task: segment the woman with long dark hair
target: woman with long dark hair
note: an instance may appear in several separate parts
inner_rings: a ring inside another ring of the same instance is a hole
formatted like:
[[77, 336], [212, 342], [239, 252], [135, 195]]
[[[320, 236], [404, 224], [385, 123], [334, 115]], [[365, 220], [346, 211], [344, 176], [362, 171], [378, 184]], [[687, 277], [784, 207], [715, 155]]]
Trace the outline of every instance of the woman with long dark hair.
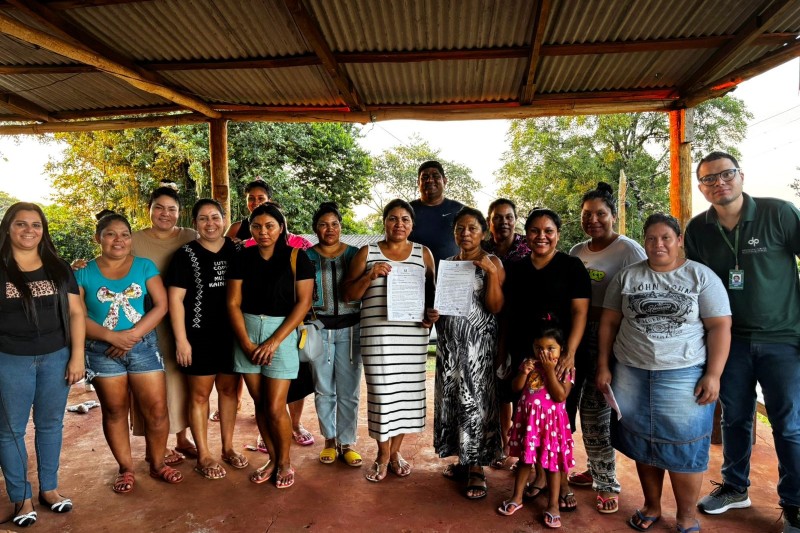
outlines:
[[[251, 481], [258, 484], [265, 482], [274, 476], [277, 489], [288, 488], [294, 484], [295, 474], [290, 461], [291, 421], [285, 405], [291, 380], [297, 377], [299, 366], [296, 328], [310, 309], [313, 290], [314, 268], [304, 251], [290, 248], [286, 240], [287, 227], [284, 215], [275, 204], [267, 203], [254, 208], [249, 220], [251, 233], [257, 245], [247, 248], [235, 257], [227, 271], [227, 305], [236, 342], [234, 352], [234, 370], [244, 375], [245, 383], [256, 406], [256, 420], [271, 459], [251, 475]], [[293, 272], [292, 257], [296, 253], [296, 264]]]
[[31, 486], [27, 473], [28, 456], [25, 441], [25, 434], [32, 407], [33, 414], [39, 485], [39, 502], [57, 513], [69, 512], [73, 506], [71, 500], [65, 498], [58, 492], [58, 475], [62, 438], [63, 418], [70, 386], [83, 378], [85, 323], [77, 285], [69, 265], [59, 257], [50, 237], [46, 218], [40, 207], [32, 203], [18, 202], [9, 207], [0, 224], [0, 462], [9, 498], [14, 504], [13, 525], [27, 527], [37, 522], [37, 514], [33, 507]]

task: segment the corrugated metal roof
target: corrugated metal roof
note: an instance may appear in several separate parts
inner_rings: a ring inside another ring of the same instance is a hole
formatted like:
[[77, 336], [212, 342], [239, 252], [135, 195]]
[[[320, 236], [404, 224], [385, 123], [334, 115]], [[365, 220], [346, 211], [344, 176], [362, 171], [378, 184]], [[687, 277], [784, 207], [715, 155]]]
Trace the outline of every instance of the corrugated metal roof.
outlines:
[[[753, 67], [739, 74], [734, 84], [769, 67], [758, 62], [777, 52], [781, 61], [800, 55], [800, 41], [791, 39], [800, 33], [800, 0], [791, 0], [777, 17], [770, 14], [786, 0], [658, 0], [553, 0], [540, 32], [541, 42], [531, 43], [539, 2], [511, 0], [296, 0], [302, 8], [291, 13], [285, 0], [160, 0], [123, 2], [51, 3], [53, 16], [79, 29], [72, 37], [92, 45], [84, 36], [92, 37], [141, 70], [153, 69], [150, 86], [107, 74], [59, 70], [59, 65], [100, 66], [93, 58], [87, 59], [35, 37], [36, 31], [62, 38], [43, 18], [0, 3], [0, 89], [41, 108], [30, 115], [37, 120], [53, 111], [88, 117], [105, 111], [180, 102], [183, 109], [214, 116], [208, 105], [223, 109], [229, 119], [272, 119], [285, 108], [293, 108], [283, 119], [372, 120], [416, 115], [466, 118], [591, 111], [613, 111], [613, 98], [636, 102], [635, 109], [665, 109], [722, 93], [730, 83], [715, 93], [700, 91], [706, 83], [731, 81], [726, 77], [740, 67]], [[728, 59], [706, 72], [700, 71], [721, 47], [764, 18], [769, 21]], [[546, 96], [573, 93], [574, 105], [551, 106]], [[527, 81], [533, 89], [533, 101], [514, 108]], [[527, 79], [532, 45], [540, 46], [532, 79]], [[35, 33], [17, 33], [3, 17], [22, 22]], [[7, 104], [0, 113], [16, 115], [26, 107]], [[274, 109], [235, 111], [236, 106], [261, 106]], [[313, 107], [338, 108], [322, 118]], [[648, 49], [629, 51], [631, 42], [648, 44]], [[321, 43], [308, 28], [319, 27]], [[41, 74], [26, 66], [48, 67]], [[228, 61], [220, 70], [213, 62]]]

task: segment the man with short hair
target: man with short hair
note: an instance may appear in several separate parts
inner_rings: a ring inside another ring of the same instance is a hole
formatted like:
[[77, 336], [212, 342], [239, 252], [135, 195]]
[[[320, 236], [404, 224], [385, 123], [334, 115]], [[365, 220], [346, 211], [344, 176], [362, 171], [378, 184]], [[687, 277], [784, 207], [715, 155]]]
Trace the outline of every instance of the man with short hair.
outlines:
[[413, 230], [409, 237], [410, 241], [416, 242], [428, 247], [433, 255], [437, 268], [440, 260], [457, 254], [459, 249], [455, 242], [453, 231], [455, 216], [464, 205], [459, 202], [445, 197], [444, 192], [447, 180], [443, 167], [438, 161], [426, 161], [419, 166], [418, 173], [418, 185], [420, 193], [420, 198], [410, 202], [415, 212], [415, 221]]
[[773, 434], [779, 465], [778, 493], [784, 512], [784, 533], [800, 533], [798, 510], [800, 503], [800, 403], [797, 388], [800, 381], [800, 287], [796, 259], [800, 251], [800, 211], [790, 202], [769, 198], [754, 198], [742, 192], [744, 176], [734, 156], [721, 152], [712, 152], [700, 161], [697, 168], [699, 190], [711, 204], [711, 208], [691, 220], [686, 229], [685, 243], [687, 257], [705, 264], [714, 270], [727, 288], [733, 313], [732, 338], [730, 354], [721, 379], [720, 393], [723, 445], [722, 483], [698, 502], [698, 507], [708, 514], [720, 514], [730, 509], [750, 507], [748, 494], [752, 428], [756, 401], [756, 382], [760, 383]]

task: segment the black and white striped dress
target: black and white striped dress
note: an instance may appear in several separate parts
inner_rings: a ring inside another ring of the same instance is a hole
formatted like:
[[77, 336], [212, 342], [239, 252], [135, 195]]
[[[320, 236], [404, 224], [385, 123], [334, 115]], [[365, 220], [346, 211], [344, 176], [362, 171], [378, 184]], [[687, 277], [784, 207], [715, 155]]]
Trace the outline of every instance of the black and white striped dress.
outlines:
[[[385, 276], [371, 282], [362, 299], [361, 316], [361, 350], [368, 395], [368, 427], [370, 436], [382, 442], [396, 435], [424, 431], [426, 411], [425, 368], [429, 330], [417, 322], [387, 321], [387, 289]], [[366, 266], [367, 272], [378, 262], [400, 263], [425, 269], [423, 258], [423, 246], [413, 242], [411, 254], [404, 261], [393, 261], [385, 257], [377, 244], [369, 245]]]

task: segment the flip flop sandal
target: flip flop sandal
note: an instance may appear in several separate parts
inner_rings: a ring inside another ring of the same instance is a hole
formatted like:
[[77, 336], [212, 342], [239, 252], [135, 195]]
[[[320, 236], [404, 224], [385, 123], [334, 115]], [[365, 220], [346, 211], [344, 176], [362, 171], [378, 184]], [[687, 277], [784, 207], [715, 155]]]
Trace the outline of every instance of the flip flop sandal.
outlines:
[[132, 491], [134, 486], [135, 480], [135, 476], [134, 472], [127, 471], [118, 473], [112, 486], [112, 490], [117, 493], [122, 494], [128, 493]]
[[273, 477], [274, 473], [274, 468], [271, 468], [272, 462], [267, 460], [267, 463], [255, 470], [249, 477], [250, 481], [256, 484], [260, 484], [264, 483], [268, 481]]
[[227, 473], [220, 465], [213, 466], [205, 466], [207, 467], [195, 466], [194, 471], [201, 475], [206, 479], [213, 480], [223, 479]]
[[331, 464], [335, 462], [337, 456], [337, 452], [335, 448], [331, 447], [329, 448], [325, 448], [320, 452], [319, 457], [319, 461], [324, 464]]
[[219, 410], [215, 410], [209, 417], [209, 420], [215, 422], [219, 422], [220, 420], [220, 415]]
[[164, 458], [164, 464], [168, 466], [175, 466], [180, 464], [184, 461], [185, 457], [184, 455], [180, 453], [176, 450], [169, 450], [169, 452]]
[[570, 498], [574, 498], [574, 493], [569, 492], [561, 496], [560, 495], [558, 499], [559, 503], [559, 511], [563, 513], [564, 512], [574, 512], [577, 508], [577, 503], [571, 507], [568, 501]]
[[167, 483], [172, 484], [177, 484], [182, 482], [183, 478], [182, 473], [178, 470], [169, 466], [165, 465], [157, 471], [150, 470], [149, 475], [153, 478], [158, 479]]
[[503, 515], [507, 516], [511, 516], [520, 509], [523, 508], [523, 504], [518, 504], [512, 501], [503, 501], [500, 507], [497, 508], [497, 512]]
[[234, 453], [234, 454], [227, 456], [224, 455], [221, 457], [223, 461], [231, 466], [236, 469], [241, 469], [246, 468], [249, 464], [249, 462], [245, 456], [241, 454]]
[[459, 481], [460, 480], [468, 480], [468, 468], [466, 465], [462, 465], [458, 463], [451, 463], [446, 466], [442, 471], [442, 475], [447, 478], [453, 480]]
[[[604, 498], [598, 493], [596, 497], [596, 507], [598, 512], [602, 514], [611, 514], [615, 513], [619, 511], [618, 496], [614, 495], [607, 498]], [[614, 506], [610, 508], [606, 508], [606, 502], [614, 502]]]
[[[634, 514], [627, 522], [630, 527], [638, 531], [649, 531], [660, 520], [660, 516], [655, 517], [643, 515], [641, 510], [637, 509]], [[649, 525], [645, 526], [640, 525], [645, 522], [649, 522]], [[634, 521], [638, 519], [638, 524]]]
[[[486, 482], [486, 475], [482, 472], [469, 472], [468, 477], [468, 483], [465, 490], [465, 494], [466, 498], [474, 500], [481, 499], [487, 496], [488, 488]], [[470, 491], [474, 492], [478, 491], [478, 495], [469, 495]], [[480, 483], [476, 483], [472, 480], [480, 480]]]
[[541, 487], [533, 485], [533, 483], [527, 483], [523, 493], [523, 497], [527, 499], [534, 499], [546, 492], [548, 488], [547, 486]]
[[195, 445], [185, 447], [180, 447], [176, 446], [175, 451], [182, 454], [186, 457], [194, 459], [198, 459], [198, 451]]
[[308, 446], [313, 445], [315, 441], [313, 435], [306, 429], [301, 427], [298, 432], [292, 432], [293, 440], [299, 445], [304, 446]]
[[699, 533], [700, 531], [700, 525], [699, 520], [695, 519], [695, 525], [687, 528], [683, 528], [678, 524], [676, 524], [677, 530], [678, 533]]
[[295, 472], [294, 468], [290, 467], [286, 470], [283, 470], [280, 468], [277, 469], [276, 479], [275, 484], [277, 489], [286, 489], [294, 485], [295, 479]]
[[367, 472], [364, 477], [371, 482], [380, 482], [387, 476], [389, 463], [379, 464], [376, 460], [373, 465]]
[[571, 472], [568, 477], [568, 483], [575, 486], [584, 487], [591, 487], [593, 484], [593, 477], [589, 471], [582, 472]]
[[343, 447], [340, 449], [340, 453], [339, 457], [349, 466], [354, 467], [358, 467], [362, 466], [363, 462], [363, 458], [359, 453], [348, 447]]
[[393, 473], [399, 477], [406, 477], [410, 475], [412, 471], [411, 466], [407, 461], [398, 454], [398, 459], [394, 461], [389, 461], [389, 470]]
[[497, 469], [502, 469], [505, 467], [505, 463], [508, 458], [508, 456], [504, 454], [503, 454], [490, 464], [491, 467]]
[[545, 525], [549, 528], [558, 528], [562, 527], [560, 515], [553, 515], [549, 512], [545, 512], [544, 521]]

